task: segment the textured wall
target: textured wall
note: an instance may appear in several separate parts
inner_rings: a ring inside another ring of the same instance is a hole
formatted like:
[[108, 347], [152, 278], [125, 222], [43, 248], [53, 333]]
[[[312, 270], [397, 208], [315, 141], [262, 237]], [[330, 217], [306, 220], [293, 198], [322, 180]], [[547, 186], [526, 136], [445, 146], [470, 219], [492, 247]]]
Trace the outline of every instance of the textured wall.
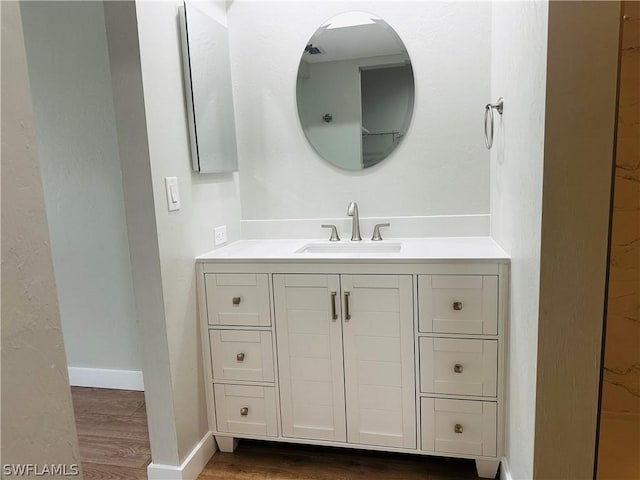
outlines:
[[177, 465], [179, 460], [171, 375], [158, 244], [144, 105], [135, 4], [133, 0], [103, 3], [104, 9], [119, 150], [122, 169], [126, 216], [136, 305], [142, 332], [141, 339], [143, 358], [145, 397], [152, 457], [155, 463]]
[[[203, 375], [201, 343], [196, 305], [195, 257], [213, 248], [213, 226], [227, 224], [229, 241], [238, 240], [240, 231], [240, 208], [237, 179], [237, 174], [196, 174], [191, 171], [190, 152], [183, 81], [181, 67], [181, 53], [177, 4], [173, 2], [136, 2], [136, 7], [147, 131], [164, 301], [164, 307], [179, 458], [181, 462], [208, 430]], [[164, 178], [168, 176], [178, 176], [182, 207], [180, 211], [167, 212]]]
[[537, 337], [542, 194], [543, 153], [546, 84], [546, 42], [548, 7], [547, 2], [498, 2], [493, 4], [492, 24], [500, 28], [492, 28], [492, 101], [504, 96], [504, 115], [497, 118], [496, 136], [491, 154], [491, 234], [511, 255], [511, 284], [507, 394], [506, 455], [513, 479], [531, 479], [533, 472], [534, 425], [536, 377]]
[[141, 355], [132, 283], [122, 184], [102, 2], [23, 2], [21, 6], [43, 183], [68, 366], [141, 371]]
[[2, 435], [2, 463], [73, 464], [80, 463], [58, 306], [42, 187], [38, 162], [19, 6], [18, 2], [1, 2], [2, 53], [2, 147], [1, 151], [2, 163], [1, 207], [2, 211], [2, 328], [1, 332], [2, 346]]
[[[350, 200], [358, 201], [362, 216], [436, 215], [489, 213], [489, 157], [483, 143], [482, 130], [483, 107], [490, 95], [491, 37], [491, 4], [487, 2], [251, 2], [232, 2], [228, 14], [236, 114], [243, 220], [260, 219], [342, 217]], [[362, 172], [344, 172], [319, 157], [307, 141], [299, 123], [296, 105], [296, 76], [302, 50], [317, 28], [332, 16], [348, 10], [366, 11], [383, 18], [401, 37], [410, 55], [416, 79], [416, 100], [413, 120], [404, 141], [385, 161]]]
[[605, 366], [602, 405], [603, 411], [633, 413], [640, 422], [640, 105], [640, 2], [624, 2], [625, 13], [629, 19], [623, 23], [623, 37], [621, 63], [613, 219], [611, 245], [611, 256], [605, 355]]

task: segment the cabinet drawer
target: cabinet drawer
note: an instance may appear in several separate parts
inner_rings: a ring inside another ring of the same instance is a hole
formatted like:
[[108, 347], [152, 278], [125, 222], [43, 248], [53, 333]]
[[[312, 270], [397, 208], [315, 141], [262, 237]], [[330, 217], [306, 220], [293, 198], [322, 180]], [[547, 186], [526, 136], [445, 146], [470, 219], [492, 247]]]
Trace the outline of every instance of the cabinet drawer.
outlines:
[[271, 325], [268, 280], [268, 275], [264, 274], [205, 274], [205, 283], [208, 323], [214, 325], [266, 326]]
[[271, 332], [265, 331], [231, 330], [211, 330], [209, 333], [210, 339], [211, 355], [214, 380], [240, 380], [274, 382], [273, 350], [272, 345]]
[[496, 456], [497, 452], [496, 425], [496, 402], [461, 400], [452, 400], [428, 398], [421, 398], [421, 408], [422, 450], [446, 453], [452, 453], [485, 456]]
[[216, 413], [216, 424], [219, 432], [270, 436], [277, 436], [276, 396], [274, 387], [227, 385], [215, 384], [214, 389], [214, 394]]
[[421, 337], [420, 342], [420, 387], [422, 393], [487, 396], [495, 397], [497, 392], [497, 340], [454, 339], [444, 338], [431, 338]]
[[424, 332], [497, 335], [498, 302], [498, 276], [452, 275], [420, 275], [418, 279], [419, 313], [419, 331]]

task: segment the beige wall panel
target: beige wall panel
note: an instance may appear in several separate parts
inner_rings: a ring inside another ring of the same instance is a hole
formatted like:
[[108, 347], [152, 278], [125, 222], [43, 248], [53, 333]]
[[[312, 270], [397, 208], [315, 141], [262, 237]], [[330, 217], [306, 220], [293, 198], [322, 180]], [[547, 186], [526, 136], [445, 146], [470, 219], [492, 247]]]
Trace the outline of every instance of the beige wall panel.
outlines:
[[617, 83], [620, 4], [616, 2], [550, 2], [549, 18], [543, 195], [537, 381], [535, 423], [534, 478], [546, 479], [553, 478], [589, 479], [593, 477], [605, 287]]
[[2, 375], [2, 464], [66, 464], [69, 472], [73, 464], [79, 464], [79, 453], [65, 355], [38, 158], [19, 6], [18, 2], [1, 2], [2, 44], [2, 186]]

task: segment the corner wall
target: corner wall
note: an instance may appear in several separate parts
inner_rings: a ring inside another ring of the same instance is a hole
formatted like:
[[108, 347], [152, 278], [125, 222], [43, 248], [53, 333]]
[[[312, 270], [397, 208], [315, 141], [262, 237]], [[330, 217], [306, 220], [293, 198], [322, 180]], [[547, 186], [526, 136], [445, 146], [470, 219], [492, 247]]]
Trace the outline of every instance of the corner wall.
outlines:
[[133, 0], [103, 3], [104, 11], [119, 152], [122, 171], [124, 199], [137, 315], [141, 330], [141, 341], [145, 388], [145, 399], [152, 459], [155, 463], [174, 465], [180, 464], [178, 449], [169, 353], [165, 317], [160, 261], [147, 136], [135, 4]]
[[544, 146], [548, 5], [546, 1], [532, 2], [494, 2], [492, 8], [492, 79], [491, 102], [504, 96], [504, 115], [496, 115], [496, 134], [491, 154], [491, 235], [512, 256], [510, 276], [511, 283], [508, 361], [506, 443], [506, 458], [513, 479], [533, 479], [536, 379], [538, 313]]
[[19, 2], [2, 2], [0, 6], [2, 57], [1, 71], [2, 163], [1, 208], [2, 276], [1, 377], [2, 403], [1, 455], [3, 464], [66, 464], [68, 472], [72, 464], [79, 464], [79, 454], [56, 290], [36, 143]]
[[[196, 304], [195, 257], [213, 248], [214, 226], [227, 224], [229, 242], [240, 238], [240, 206], [237, 174], [196, 174], [191, 171], [189, 138], [183, 79], [177, 2], [157, 2], [135, 1], [137, 19], [146, 123], [164, 304], [164, 313], [177, 441], [179, 462], [183, 462], [194, 447], [208, 432], [199, 319]], [[182, 209], [173, 213], [167, 211], [164, 177], [178, 177]], [[224, 13], [224, 3], [208, 2]]]

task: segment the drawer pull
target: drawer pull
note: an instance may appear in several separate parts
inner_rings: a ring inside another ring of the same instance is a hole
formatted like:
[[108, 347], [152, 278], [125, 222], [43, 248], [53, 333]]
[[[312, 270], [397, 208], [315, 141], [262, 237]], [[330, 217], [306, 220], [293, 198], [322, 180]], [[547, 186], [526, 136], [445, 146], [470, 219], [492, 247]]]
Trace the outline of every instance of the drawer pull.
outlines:
[[351, 317], [349, 305], [350, 292], [346, 291], [344, 292], [345, 306], [345, 320], [351, 320]]
[[338, 317], [338, 316], [336, 308], [336, 300], [337, 292], [332, 290], [331, 295], [332, 319], [337, 321]]
[[242, 362], [244, 361], [245, 355], [244, 353], [237, 353], [236, 357], [237, 361]]
[[462, 434], [463, 432], [463, 426], [460, 424], [455, 424], [454, 428], [454, 432], [457, 434]]
[[457, 311], [463, 310], [462, 309], [463, 305], [462, 302], [459, 302], [457, 301], [453, 303], [453, 309]]
[[232, 301], [233, 305], [239, 305], [241, 301], [241, 297], [233, 297]]
[[454, 372], [457, 373], [462, 373], [463, 371], [463, 366], [460, 364], [455, 364], [454, 367]]
[[240, 410], [241, 417], [242, 416], [247, 416], [249, 411], [248, 407], [242, 407]]

